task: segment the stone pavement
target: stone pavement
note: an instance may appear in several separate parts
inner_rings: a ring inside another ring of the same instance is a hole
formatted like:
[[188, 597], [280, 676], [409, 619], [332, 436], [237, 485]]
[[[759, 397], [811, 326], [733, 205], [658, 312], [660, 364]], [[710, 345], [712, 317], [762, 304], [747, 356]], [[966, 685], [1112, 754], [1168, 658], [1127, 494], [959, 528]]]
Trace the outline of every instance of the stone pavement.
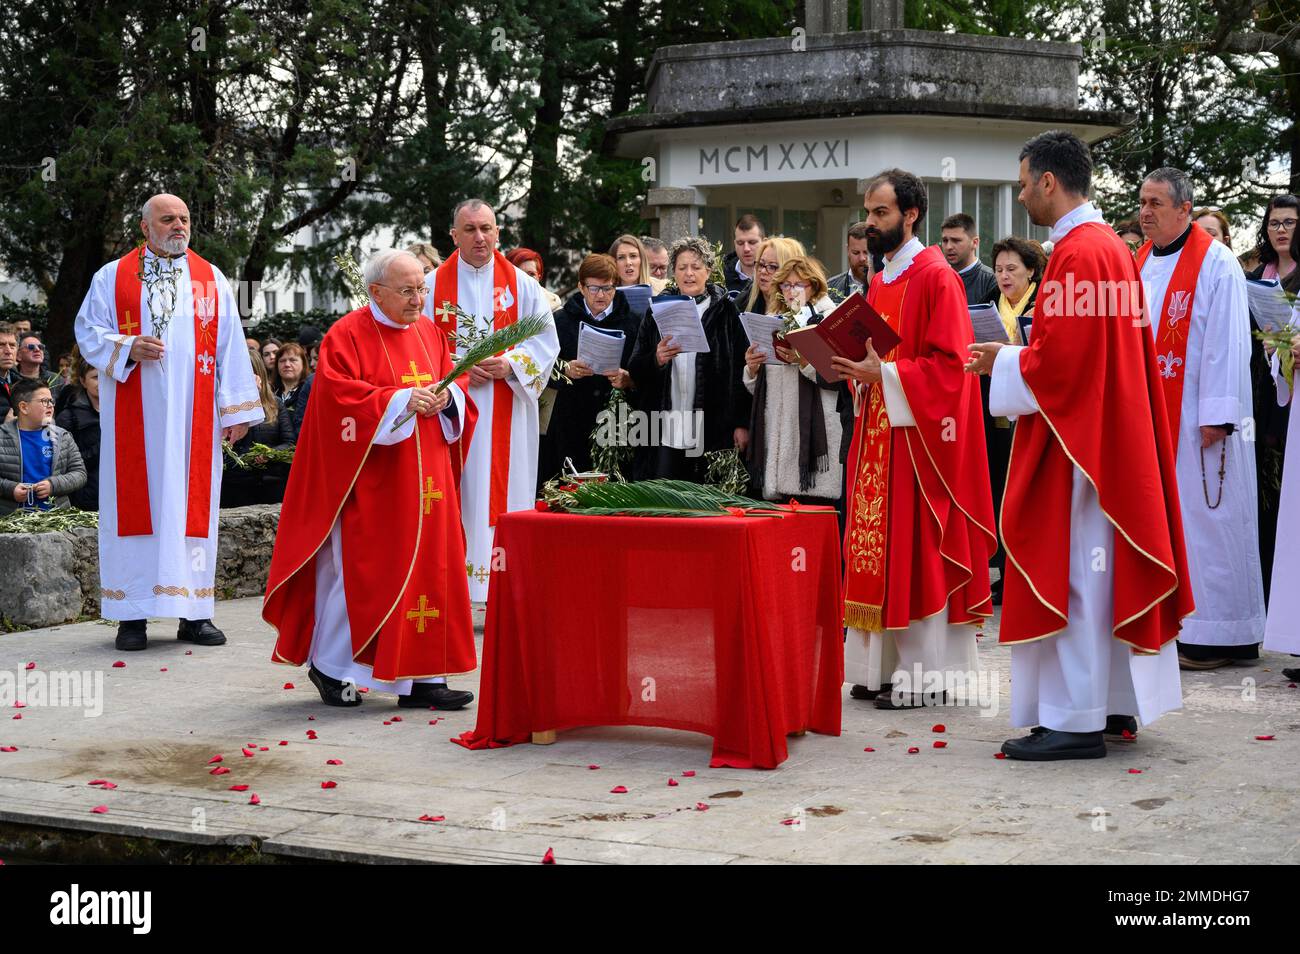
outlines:
[[[1270, 653], [1258, 665], [1183, 676], [1185, 707], [1143, 730], [1135, 743], [1112, 743], [1107, 759], [1037, 765], [993, 758], [1001, 741], [1013, 734], [1007, 723], [1009, 653], [987, 635], [980, 644], [982, 663], [998, 675], [1000, 711], [988, 718], [975, 707], [883, 713], [846, 697], [842, 736], [792, 738], [789, 760], [774, 772], [708, 768], [710, 739], [690, 733], [640, 728], [592, 728], [561, 733], [557, 744], [471, 752], [447, 740], [474, 725], [476, 710], [448, 713], [396, 709], [393, 697], [371, 692], [358, 710], [327, 709], [302, 671], [269, 663], [273, 632], [259, 619], [259, 599], [221, 602], [216, 620], [231, 640], [224, 648], [188, 648], [174, 639], [175, 621], [154, 622], [148, 652], [115, 652], [112, 627], [92, 622], [0, 636], [0, 693], [8, 693], [33, 661], [38, 673], [88, 670], [103, 673], [103, 715], [87, 719], [81, 709], [33, 704], [0, 715], [0, 760], [0, 857], [33, 851], [26, 827], [129, 836], [298, 860], [536, 863], [550, 847], [559, 863], [1283, 863], [1299, 861], [1300, 695], [1279, 673], [1295, 660]], [[211, 775], [208, 760], [220, 752], [229, 774]], [[477, 675], [452, 680], [455, 686], [477, 690]], [[110, 792], [87, 786], [97, 778], [117, 784]]]

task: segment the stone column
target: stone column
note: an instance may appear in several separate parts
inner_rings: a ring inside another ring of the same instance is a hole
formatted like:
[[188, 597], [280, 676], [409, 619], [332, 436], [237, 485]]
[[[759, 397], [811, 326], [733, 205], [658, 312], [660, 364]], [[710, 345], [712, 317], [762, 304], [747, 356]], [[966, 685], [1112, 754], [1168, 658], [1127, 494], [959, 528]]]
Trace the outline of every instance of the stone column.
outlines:
[[699, 204], [697, 192], [694, 188], [651, 188], [647, 194], [647, 205], [657, 210], [658, 229], [657, 237], [669, 243], [681, 237], [698, 235]]
[[809, 35], [848, 32], [848, 0], [806, 0], [805, 13], [805, 29]]
[[863, 30], [893, 30], [904, 29], [905, 25], [904, 14], [904, 0], [863, 0], [862, 4], [863, 22]]

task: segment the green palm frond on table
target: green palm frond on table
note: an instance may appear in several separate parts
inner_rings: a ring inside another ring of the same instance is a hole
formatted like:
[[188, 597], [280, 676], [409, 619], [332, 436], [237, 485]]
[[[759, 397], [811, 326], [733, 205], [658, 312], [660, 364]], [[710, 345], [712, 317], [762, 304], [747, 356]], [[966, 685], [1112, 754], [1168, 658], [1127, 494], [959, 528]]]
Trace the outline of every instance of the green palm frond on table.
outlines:
[[0, 533], [43, 533], [57, 531], [67, 531], [79, 528], [94, 529], [98, 527], [99, 512], [82, 510], [72, 507], [61, 507], [48, 510], [16, 510], [0, 519]]
[[655, 479], [635, 482], [592, 481], [565, 488], [548, 486], [543, 495], [550, 509], [590, 515], [659, 516], [676, 517], [708, 517], [722, 515], [735, 508], [766, 513], [780, 513], [782, 508], [779, 504], [736, 495], [715, 487], [679, 480]]
[[549, 314], [541, 313], [520, 318], [510, 325], [496, 330], [474, 343], [464, 355], [459, 356], [451, 372], [440, 381], [435, 389], [435, 394], [443, 391], [457, 378], [488, 358], [518, 345], [544, 331], [550, 319]]

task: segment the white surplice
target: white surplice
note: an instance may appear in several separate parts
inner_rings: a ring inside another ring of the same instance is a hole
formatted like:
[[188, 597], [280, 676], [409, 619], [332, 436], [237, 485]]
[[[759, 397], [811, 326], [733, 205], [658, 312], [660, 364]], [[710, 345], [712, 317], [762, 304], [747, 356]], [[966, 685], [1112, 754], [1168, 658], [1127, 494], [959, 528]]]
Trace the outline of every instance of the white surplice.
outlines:
[[[904, 630], [869, 631], [856, 627], [847, 627], [844, 660], [846, 681], [873, 689], [891, 686], [903, 693], [919, 693], [928, 690], [927, 680], [933, 680], [963, 696], [968, 691], [970, 677], [978, 671], [977, 626], [973, 624], [952, 624], [948, 622], [948, 608], [947, 604], [942, 611], [925, 619], [911, 622]], [[916, 426], [894, 362], [882, 363], [882, 388], [891, 429]], [[885, 262], [882, 281], [889, 285], [902, 275], [925, 246], [915, 236]], [[934, 674], [943, 673], [941, 680]]]
[[[315, 626], [313, 630], [309, 657], [311, 665], [333, 679], [352, 683], [363, 688], [409, 696], [413, 682], [445, 683], [445, 676], [389, 682], [374, 679], [372, 667], [355, 661], [344, 585], [341, 522], [336, 517], [327, 543], [316, 556]], [[394, 393], [378, 426], [373, 444], [381, 446], [396, 444], [413, 437], [418, 418], [414, 416], [395, 431], [393, 426], [406, 410], [413, 388], [403, 388]], [[440, 414], [440, 425], [449, 443], [460, 439], [464, 418], [464, 395], [454, 383], [448, 389], [450, 403]], [[393, 322], [372, 303], [370, 309], [375, 321], [412, 334], [411, 326]]]
[[1284, 464], [1279, 509], [1278, 528], [1263, 649], [1272, 651], [1300, 655], [1300, 415], [1293, 403], [1291, 390], [1279, 375], [1277, 379], [1278, 401], [1280, 405], [1293, 404], [1288, 425], [1288, 446], [1296, 449]]
[[[194, 305], [188, 258], [183, 256], [162, 263], [177, 270], [175, 306], [170, 320], [160, 337], [152, 317], [164, 307], [145, 287], [138, 310], [140, 334], [159, 336], [164, 344], [163, 361], [132, 362], [128, 354], [136, 336], [119, 334], [115, 302], [116, 260], [98, 270], [74, 322], [78, 347], [83, 358], [100, 373], [100, 419], [101, 423], [99, 552], [102, 617], [111, 620], [132, 620], [160, 616], [199, 620], [213, 617], [219, 501], [223, 454], [219, 443], [222, 427], [262, 422], [264, 416], [233, 289], [216, 265], [212, 266], [218, 299], [215, 399], [212, 434], [210, 513], [207, 538], [185, 536], [195, 367]], [[140, 375], [152, 535], [118, 537], [115, 429], [117, 386], [133, 375]]]
[[[1042, 726], [1059, 731], [1092, 732], [1103, 730], [1108, 715], [1133, 715], [1146, 725], [1165, 712], [1181, 707], [1181, 687], [1174, 639], [1167, 642], [1158, 654], [1138, 654], [1113, 636], [1114, 578], [1108, 561], [1100, 570], [1094, 566], [1094, 552], [1111, 553], [1115, 530], [1101, 509], [1097, 491], [1078, 467], [1074, 468], [1071, 500], [1068, 622], [1064, 631], [1036, 641], [1011, 645], [1011, 721], [1013, 726]], [[989, 412], [996, 416], [1021, 416], [1038, 412], [1038, 404], [1021, 377], [1019, 357], [1023, 347], [1005, 347], [997, 353], [990, 389]]]
[[[1245, 277], [1238, 262], [1226, 245], [1212, 241], [1199, 273], [1190, 316], [1181, 318], [1188, 336], [1185, 367], [1171, 353], [1158, 357], [1162, 375], [1183, 375], [1183, 385], [1176, 468], [1190, 580], [1196, 611], [1184, 621], [1179, 640], [1190, 644], [1231, 646], [1257, 644], [1264, 638], [1265, 609], [1259, 551], [1256, 469], [1253, 436], [1242, 432], [1252, 414], [1250, 321]], [[1142, 269], [1143, 290], [1156, 338], [1170, 320], [1163, 310], [1166, 291], [1183, 250], [1160, 257], [1153, 248]], [[1200, 426], [1235, 425], [1225, 444], [1202, 449]], [[1220, 500], [1218, 471], [1222, 452], [1225, 471]]]
[[[533, 508], [536, 497], [539, 431], [538, 399], [544, 391], [559, 353], [559, 343], [551, 313], [540, 284], [517, 268], [518, 316], [546, 315], [547, 329], [508, 352], [509, 370], [506, 380], [512, 392], [511, 428], [506, 512]], [[461, 517], [466, 536], [467, 568], [471, 601], [486, 602], [491, 567], [494, 527], [489, 525], [490, 484], [495, 381], [469, 387], [478, 415], [461, 479]], [[458, 258], [457, 304], [483, 327], [491, 327], [493, 313], [494, 260], [479, 269]], [[427, 276], [426, 314], [433, 317], [435, 270]]]

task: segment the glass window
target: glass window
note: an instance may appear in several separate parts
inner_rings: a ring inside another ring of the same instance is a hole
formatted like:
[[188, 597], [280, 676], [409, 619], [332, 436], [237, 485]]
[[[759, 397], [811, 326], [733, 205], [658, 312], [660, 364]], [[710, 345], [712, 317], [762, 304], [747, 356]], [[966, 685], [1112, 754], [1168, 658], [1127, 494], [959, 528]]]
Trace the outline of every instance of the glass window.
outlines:
[[926, 183], [928, 202], [928, 207], [924, 227], [920, 232], [920, 237], [927, 246], [938, 244], [941, 238], [941, 226], [943, 221], [949, 213], [948, 207], [949, 183], [942, 181], [931, 181]]
[[302, 313], [306, 311], [306, 294], [302, 291], [294, 291], [294, 311]]
[[729, 209], [725, 206], [707, 206], [702, 209], [698, 224], [700, 234], [713, 243], [722, 242], [724, 252], [731, 249], [733, 239]]
[[265, 310], [268, 315], [276, 314], [277, 295], [276, 291], [264, 291], [264, 299]]
[[991, 250], [1000, 237], [997, 233], [997, 206], [998, 186], [982, 185], [976, 188], [976, 200], [977, 212], [975, 216], [980, 244], [980, 258], [986, 264], [990, 264]]
[[817, 211], [793, 210], [784, 210], [782, 217], [782, 233], [787, 237], [796, 239], [802, 243], [806, 251], [813, 256], [817, 256], [817, 237], [818, 215]]

